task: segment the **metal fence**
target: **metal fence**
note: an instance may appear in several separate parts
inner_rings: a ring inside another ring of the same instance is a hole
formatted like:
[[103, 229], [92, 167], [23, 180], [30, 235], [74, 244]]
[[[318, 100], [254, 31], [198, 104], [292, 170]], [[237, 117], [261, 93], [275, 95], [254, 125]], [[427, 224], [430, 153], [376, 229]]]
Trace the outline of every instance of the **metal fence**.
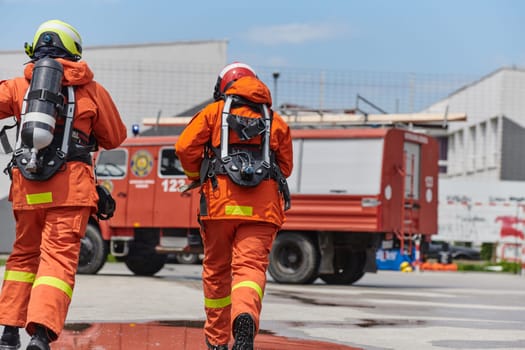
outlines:
[[370, 102], [381, 110], [388, 113], [409, 113], [419, 111], [438, 101], [467, 84], [480, 78], [479, 76], [456, 74], [393, 73], [389, 72], [314, 70], [283, 68], [279, 69], [264, 67], [257, 67], [258, 76], [272, 89], [274, 105], [279, 106], [284, 104], [295, 105], [312, 109], [341, 111], [358, 108], [370, 113], [378, 113], [379, 111], [367, 104], [360, 104], [359, 96]]
[[[462, 74], [405, 73], [319, 69], [303, 69], [280, 67], [254, 67], [260, 79], [266, 83], [272, 92], [273, 106], [290, 105], [309, 109], [339, 111], [365, 107], [365, 112], [374, 113], [381, 112], [365, 104], [360, 104], [357, 95], [363, 98], [387, 113], [404, 113], [417, 112], [447, 96], [465, 85], [481, 78], [477, 76]], [[164, 116], [170, 116], [188, 109], [212, 97], [213, 90], [218, 73], [217, 68], [206, 65], [143, 61], [136, 65], [132, 60], [116, 65], [95, 60], [90, 63], [95, 73], [95, 79], [103, 83], [112, 93], [121, 109], [128, 115], [140, 117], [152, 117], [162, 110]]]
[[[345, 110], [357, 108], [357, 95], [361, 96], [388, 113], [404, 113], [417, 112], [447, 96], [465, 85], [482, 77], [463, 74], [441, 74], [385, 72], [319, 69], [303, 69], [283, 67], [272, 67], [254, 66], [259, 76], [271, 89], [275, 106], [286, 104], [319, 110]], [[136, 119], [155, 116], [160, 110], [164, 116], [170, 116], [190, 108], [211, 97], [216, 77], [221, 69], [216, 66], [197, 63], [189, 63], [143, 60], [129, 57], [125, 60], [110, 60], [94, 57], [87, 60], [95, 74], [95, 79], [103, 83], [113, 95], [123, 114]], [[21, 75], [25, 58], [6, 54], [0, 64], [0, 79], [7, 79]], [[377, 109], [369, 112], [378, 113]]]

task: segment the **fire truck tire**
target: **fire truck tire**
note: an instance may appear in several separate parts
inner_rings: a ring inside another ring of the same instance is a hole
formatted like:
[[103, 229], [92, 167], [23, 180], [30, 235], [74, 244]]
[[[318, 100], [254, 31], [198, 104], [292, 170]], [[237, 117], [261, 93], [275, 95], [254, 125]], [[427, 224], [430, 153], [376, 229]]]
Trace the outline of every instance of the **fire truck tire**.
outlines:
[[317, 279], [320, 260], [319, 253], [313, 241], [307, 237], [298, 233], [281, 233], [277, 236], [270, 254], [270, 259], [268, 271], [274, 280], [279, 283], [298, 284], [308, 284], [312, 283]]
[[366, 252], [362, 251], [352, 252], [341, 252], [342, 256], [344, 259], [342, 266], [334, 266], [336, 271], [334, 274], [322, 275], [319, 276], [321, 280], [328, 284], [333, 285], [340, 285], [351, 284], [356, 282], [363, 277], [365, 273], [364, 269], [366, 262]]
[[188, 253], [180, 253], [175, 255], [175, 260], [180, 264], [196, 264], [200, 261], [199, 256], [198, 254]]
[[155, 251], [154, 245], [140, 242], [133, 242], [130, 246], [130, 251], [125, 260], [126, 265], [135, 275], [144, 276], [153, 276], [163, 268], [167, 259], [167, 255], [157, 254]]
[[81, 246], [77, 271], [78, 274], [96, 274], [105, 264], [109, 250], [109, 243], [103, 239], [97, 226], [91, 223], [87, 224], [85, 236], [81, 240]]

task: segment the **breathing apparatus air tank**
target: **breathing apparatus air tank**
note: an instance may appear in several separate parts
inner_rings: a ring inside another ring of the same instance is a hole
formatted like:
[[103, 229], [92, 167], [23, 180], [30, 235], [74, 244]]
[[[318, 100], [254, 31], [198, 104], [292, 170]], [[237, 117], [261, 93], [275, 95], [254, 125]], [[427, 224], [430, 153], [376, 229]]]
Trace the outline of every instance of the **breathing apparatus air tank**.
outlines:
[[31, 151], [29, 159], [23, 159], [21, 163], [25, 163], [25, 169], [29, 172], [34, 173], [38, 172], [39, 166], [37, 158], [38, 152], [51, 144], [53, 139], [56, 120], [58, 114], [62, 112], [64, 103], [63, 97], [61, 93], [62, 88], [63, 70], [62, 64], [51, 58], [46, 57], [37, 61], [34, 66], [32, 78], [25, 102], [26, 106], [22, 121], [20, 136], [21, 147]]

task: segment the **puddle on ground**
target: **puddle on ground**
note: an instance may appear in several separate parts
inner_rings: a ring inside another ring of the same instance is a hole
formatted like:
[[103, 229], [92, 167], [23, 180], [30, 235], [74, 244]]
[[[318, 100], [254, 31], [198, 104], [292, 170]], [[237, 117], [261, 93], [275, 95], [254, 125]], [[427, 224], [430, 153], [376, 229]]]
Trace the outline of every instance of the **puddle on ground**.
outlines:
[[415, 326], [420, 326], [425, 324], [425, 321], [419, 320], [407, 320], [395, 319], [387, 320], [383, 320], [361, 319], [354, 325], [361, 328], [382, 327], [392, 327]]
[[[52, 350], [171, 350], [175, 349], [182, 350], [206, 350], [203, 332], [203, 321], [157, 321], [159, 322], [135, 323], [70, 323], [66, 325], [58, 340], [50, 345]], [[254, 350], [319, 350], [323, 349], [342, 350], [359, 350], [361, 349], [327, 342], [296, 339], [279, 336], [261, 330], [255, 341]]]
[[294, 300], [300, 302], [304, 304], [311, 305], [333, 307], [341, 307], [364, 308], [374, 308], [377, 306], [371, 305], [353, 304], [346, 301], [342, 303], [340, 302], [334, 302], [320, 301], [314, 298], [309, 298], [302, 296], [294, 295], [284, 292], [268, 292], [269, 295], [281, 297]]

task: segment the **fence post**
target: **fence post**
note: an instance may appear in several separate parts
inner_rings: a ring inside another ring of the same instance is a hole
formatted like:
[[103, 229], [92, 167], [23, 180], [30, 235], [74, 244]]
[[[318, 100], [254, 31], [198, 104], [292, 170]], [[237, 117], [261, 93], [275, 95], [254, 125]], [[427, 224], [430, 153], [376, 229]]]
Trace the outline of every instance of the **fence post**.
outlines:
[[420, 272], [421, 258], [420, 250], [421, 236], [418, 236], [415, 240], [415, 256], [414, 260], [415, 270], [416, 272]]
[[521, 276], [524, 277], [525, 277], [525, 241], [522, 241], [521, 246]]

